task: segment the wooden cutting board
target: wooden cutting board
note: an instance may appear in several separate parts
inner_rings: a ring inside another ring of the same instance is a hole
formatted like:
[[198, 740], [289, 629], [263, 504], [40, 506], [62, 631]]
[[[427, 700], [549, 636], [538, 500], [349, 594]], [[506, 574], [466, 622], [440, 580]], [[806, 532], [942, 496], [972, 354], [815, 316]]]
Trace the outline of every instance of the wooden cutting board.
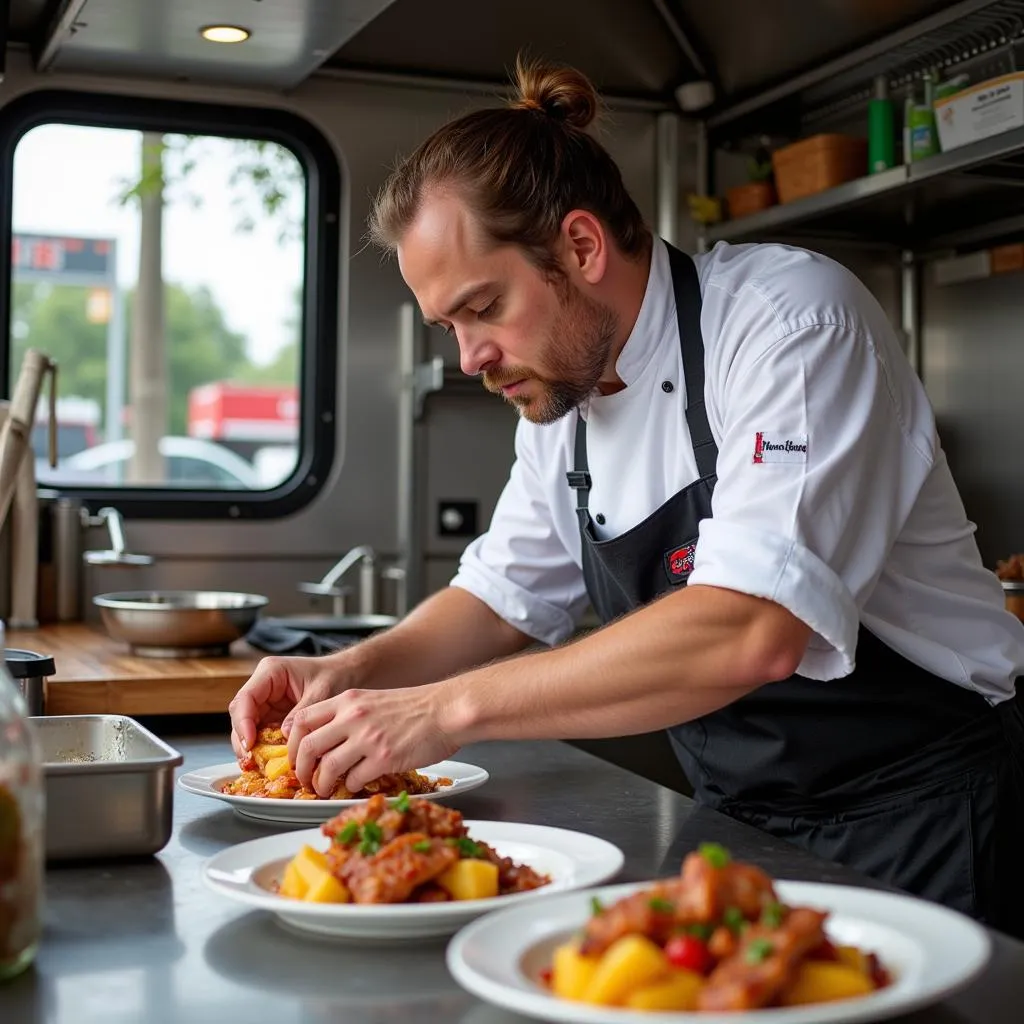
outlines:
[[228, 704], [263, 655], [240, 640], [233, 645], [228, 656], [199, 658], [149, 658], [132, 655], [125, 644], [111, 639], [99, 626], [77, 623], [44, 626], [37, 630], [8, 630], [5, 644], [11, 648], [28, 649], [54, 658], [56, 672], [45, 684], [45, 714], [50, 715], [87, 714], [111, 714], [138, 715], [225, 712]]

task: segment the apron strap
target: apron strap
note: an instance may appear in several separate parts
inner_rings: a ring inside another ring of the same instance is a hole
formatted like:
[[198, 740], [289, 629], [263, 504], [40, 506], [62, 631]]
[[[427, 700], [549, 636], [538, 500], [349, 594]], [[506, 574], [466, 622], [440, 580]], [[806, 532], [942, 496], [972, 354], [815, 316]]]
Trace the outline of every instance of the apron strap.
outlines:
[[675, 298], [687, 400], [685, 415], [700, 479], [715, 476], [718, 450], [713, 439], [707, 415], [704, 394], [705, 373], [704, 348], [700, 323], [702, 303], [699, 278], [693, 260], [667, 242]]
[[589, 518], [588, 506], [590, 489], [592, 484], [589, 472], [586, 437], [586, 422], [577, 408], [577, 414], [574, 450], [574, 469], [566, 474], [569, 486], [577, 491], [577, 512], [582, 524], [586, 525]]

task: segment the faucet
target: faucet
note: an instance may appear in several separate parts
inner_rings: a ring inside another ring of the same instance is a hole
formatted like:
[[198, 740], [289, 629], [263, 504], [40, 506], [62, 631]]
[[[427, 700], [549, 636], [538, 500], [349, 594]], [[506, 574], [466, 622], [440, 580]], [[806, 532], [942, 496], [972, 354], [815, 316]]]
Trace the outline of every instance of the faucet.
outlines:
[[152, 556], [125, 552], [123, 521], [121, 513], [115, 508], [107, 506], [98, 510], [97, 515], [88, 520], [89, 526], [107, 526], [110, 539], [110, 548], [106, 550], [92, 550], [84, 552], [83, 557], [87, 564], [105, 566], [140, 566], [152, 564], [153, 560]]
[[346, 573], [358, 563], [359, 567], [359, 612], [363, 615], [374, 615], [376, 608], [376, 555], [372, 547], [365, 545], [359, 545], [347, 552], [328, 572], [321, 581], [314, 583], [303, 582], [298, 585], [299, 592], [332, 597], [332, 613], [337, 616], [344, 615], [344, 598], [351, 588], [338, 585]]

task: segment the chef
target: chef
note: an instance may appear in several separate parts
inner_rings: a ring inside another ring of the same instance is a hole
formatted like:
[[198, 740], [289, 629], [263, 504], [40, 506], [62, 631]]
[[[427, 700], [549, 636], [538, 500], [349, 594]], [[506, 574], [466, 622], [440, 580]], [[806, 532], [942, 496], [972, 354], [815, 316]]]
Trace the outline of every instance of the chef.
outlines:
[[[382, 773], [431, 764], [479, 740], [616, 737], [665, 729], [700, 802], [815, 852], [1014, 932], [1024, 920], [1024, 888], [1018, 861], [1024, 846], [1024, 720], [1013, 696], [1024, 665], [1024, 626], [1004, 610], [1000, 584], [984, 566], [938, 439], [928, 400], [880, 306], [851, 273], [821, 255], [778, 245], [723, 245], [693, 259], [650, 234], [610, 155], [586, 130], [598, 107], [593, 85], [573, 69], [520, 63], [511, 106], [475, 111], [440, 128], [394, 171], [375, 202], [372, 237], [393, 254], [426, 319], [455, 337], [464, 370], [519, 410], [514, 464], [487, 533], [468, 546], [454, 580], [389, 631], [325, 659], [266, 658], [230, 706], [236, 750], [252, 744], [258, 724], [284, 718], [291, 760], [301, 781], [325, 796], [339, 777], [354, 791]], [[605, 626], [568, 643], [589, 603]]]

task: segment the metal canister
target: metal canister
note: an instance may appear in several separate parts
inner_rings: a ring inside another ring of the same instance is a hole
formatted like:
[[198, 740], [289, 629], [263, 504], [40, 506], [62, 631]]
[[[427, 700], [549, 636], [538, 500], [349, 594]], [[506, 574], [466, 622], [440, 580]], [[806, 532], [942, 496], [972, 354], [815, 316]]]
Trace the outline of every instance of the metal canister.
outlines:
[[80, 501], [63, 496], [58, 498], [53, 507], [53, 559], [55, 575], [55, 609], [57, 622], [80, 621], [83, 616], [83, 560], [85, 517], [85, 510]]
[[52, 657], [32, 651], [8, 648], [4, 650], [4, 659], [7, 671], [19, 688], [28, 707], [29, 716], [42, 716], [45, 712], [45, 681], [55, 673], [55, 664]]

